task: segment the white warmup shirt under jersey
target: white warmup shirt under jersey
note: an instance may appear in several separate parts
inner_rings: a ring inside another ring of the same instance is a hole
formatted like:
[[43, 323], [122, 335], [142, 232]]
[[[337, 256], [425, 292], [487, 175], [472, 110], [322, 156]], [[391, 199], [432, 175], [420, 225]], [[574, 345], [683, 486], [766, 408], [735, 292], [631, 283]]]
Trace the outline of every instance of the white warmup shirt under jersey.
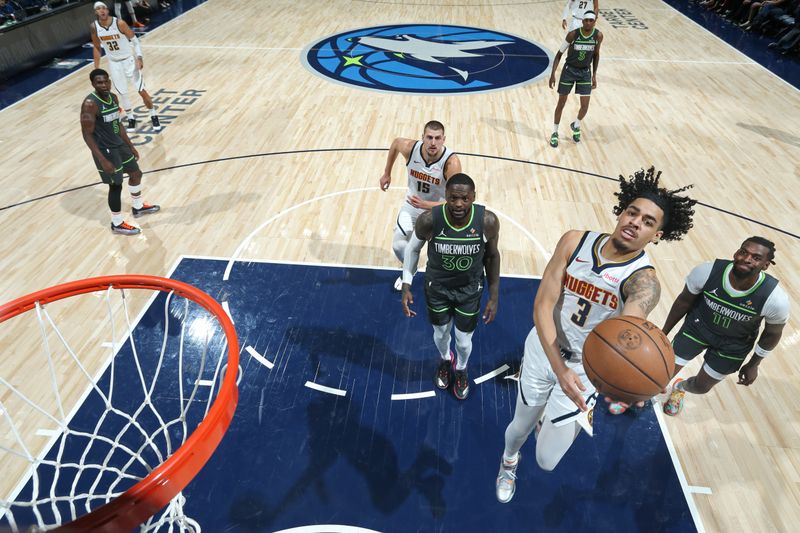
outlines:
[[[787, 294], [779, 283], [769, 295], [761, 311], [761, 316], [764, 316], [766, 324], [783, 324], [787, 323], [790, 313], [790, 302]], [[710, 276], [714, 262], [710, 261], [697, 266], [686, 276], [686, 287], [690, 293], [697, 295], [701, 293], [705, 284]], [[722, 280], [724, 289], [733, 297], [744, 296], [747, 291], [737, 291], [730, 283], [729, 279], [726, 275]], [[761, 272], [758, 279], [758, 283], [764, 278], [765, 274]]]
[[567, 0], [562, 17], [562, 20], [566, 20], [568, 26], [567, 31], [572, 31], [581, 27], [583, 18], [586, 11], [593, 10], [594, 4], [592, 0]]
[[119, 61], [133, 57], [133, 49], [128, 37], [121, 32], [118, 26], [118, 21], [116, 17], [111, 17], [111, 23], [107, 28], [102, 26], [99, 21], [95, 20], [95, 25], [98, 37], [110, 60]]
[[408, 174], [408, 197], [417, 196], [423, 200], [438, 202], [445, 201], [445, 182], [444, 169], [449, 158], [454, 152], [445, 147], [440, 158], [428, 165], [422, 155], [421, 150], [423, 145], [422, 141], [417, 141], [412, 150], [407, 164]]
[[557, 340], [561, 349], [570, 352], [569, 362], [574, 363], [582, 360], [582, 350], [585, 339], [594, 327], [604, 320], [620, 314], [624, 305], [623, 290], [626, 282], [635, 272], [648, 268], [653, 268], [647, 253], [643, 250], [635, 257], [623, 262], [608, 261], [600, 256], [600, 250], [610, 237], [606, 234], [594, 232], [586, 232], [568, 263], [560, 298], [554, 310], [554, 315], [557, 331]]

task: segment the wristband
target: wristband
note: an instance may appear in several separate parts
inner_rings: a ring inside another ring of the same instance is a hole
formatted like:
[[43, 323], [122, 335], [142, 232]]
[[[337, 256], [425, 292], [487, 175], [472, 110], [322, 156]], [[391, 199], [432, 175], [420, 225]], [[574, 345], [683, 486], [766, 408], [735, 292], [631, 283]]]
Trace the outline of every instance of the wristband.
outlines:
[[771, 352], [771, 350], [767, 350], [763, 348], [759, 345], [757, 344], [755, 347], [754, 351], [755, 355], [760, 356], [758, 357], [764, 358], [768, 356]]

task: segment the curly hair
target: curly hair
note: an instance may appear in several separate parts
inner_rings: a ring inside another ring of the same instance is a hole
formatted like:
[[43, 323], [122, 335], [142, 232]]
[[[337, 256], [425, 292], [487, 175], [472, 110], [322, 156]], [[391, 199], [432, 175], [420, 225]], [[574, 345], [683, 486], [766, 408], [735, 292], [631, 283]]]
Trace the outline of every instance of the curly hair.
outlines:
[[775, 265], [774, 259], [776, 250], [775, 244], [771, 241], [763, 237], [757, 236], [753, 236], [742, 242], [742, 247], [749, 242], [765, 247], [768, 251], [768, 255], [767, 257], [771, 265]]
[[614, 214], [618, 216], [637, 198], [644, 198], [652, 201], [662, 209], [664, 216], [661, 226], [662, 235], [661, 240], [671, 241], [680, 240], [693, 226], [692, 218], [694, 214], [693, 207], [698, 201], [686, 196], [677, 196], [680, 193], [694, 186], [688, 185], [678, 189], [670, 190], [659, 186], [661, 173], [651, 166], [647, 171], [639, 170], [627, 179], [620, 175], [619, 180], [620, 191], [614, 194], [618, 199], [618, 203], [613, 209]]

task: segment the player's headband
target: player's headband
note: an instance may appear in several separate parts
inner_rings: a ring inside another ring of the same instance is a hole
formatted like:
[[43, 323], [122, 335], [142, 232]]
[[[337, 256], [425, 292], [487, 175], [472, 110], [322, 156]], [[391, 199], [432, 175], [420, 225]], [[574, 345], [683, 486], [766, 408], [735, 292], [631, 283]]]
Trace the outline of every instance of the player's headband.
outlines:
[[94, 3], [93, 8], [95, 10], [101, 7], [108, 9], [107, 5], [104, 2], [98, 1]]
[[594, 12], [592, 11], [586, 11], [583, 16], [583, 19], [588, 19], [595, 20], [596, 18], [596, 16]]

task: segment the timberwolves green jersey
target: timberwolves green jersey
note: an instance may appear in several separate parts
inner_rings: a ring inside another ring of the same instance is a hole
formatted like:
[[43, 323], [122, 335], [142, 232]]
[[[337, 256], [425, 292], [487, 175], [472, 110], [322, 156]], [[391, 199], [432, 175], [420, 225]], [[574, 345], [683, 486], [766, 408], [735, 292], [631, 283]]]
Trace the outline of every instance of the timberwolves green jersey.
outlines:
[[575, 68], [587, 68], [591, 65], [597, 43], [598, 30], [594, 27], [592, 32], [588, 37], [584, 36], [581, 29], [577, 29], [577, 35], [575, 40], [569, 47], [565, 64]]
[[754, 346], [762, 319], [761, 313], [768, 298], [778, 284], [777, 279], [762, 271], [752, 288], [739, 296], [730, 295], [724, 287], [723, 279], [728, 277], [733, 267], [733, 261], [717, 259], [698, 299], [686, 318], [686, 325], [702, 335], [703, 344], [708, 343], [720, 352], [735, 354], [749, 352]]
[[428, 258], [426, 272], [426, 282], [434, 281], [447, 288], [465, 287], [480, 281], [484, 270], [483, 260], [485, 248], [483, 229], [485, 206], [473, 204], [466, 225], [461, 228], [453, 227], [447, 217], [446, 204], [432, 208], [433, 238], [428, 245]]
[[96, 116], [95, 127], [93, 135], [97, 143], [100, 148], [112, 148], [122, 146], [124, 143], [119, 135], [120, 129], [119, 119], [120, 115], [120, 110], [118, 104], [110, 93], [108, 99], [104, 100], [93, 92], [88, 97], [95, 100], [98, 105], [98, 113]]

